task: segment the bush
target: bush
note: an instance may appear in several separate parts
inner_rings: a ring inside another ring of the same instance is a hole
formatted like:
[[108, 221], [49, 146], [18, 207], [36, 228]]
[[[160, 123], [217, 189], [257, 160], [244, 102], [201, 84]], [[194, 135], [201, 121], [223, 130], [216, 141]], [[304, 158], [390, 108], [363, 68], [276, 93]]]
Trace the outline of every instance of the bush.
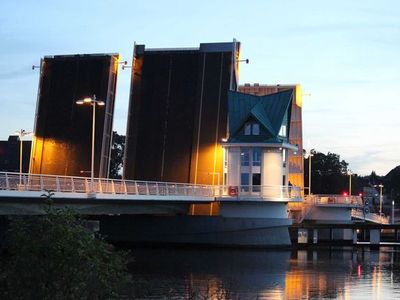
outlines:
[[72, 211], [67, 209], [59, 210], [53, 210], [49, 208], [46, 215], [40, 216], [19, 217], [12, 220], [7, 235], [8, 247], [6, 253], [3, 252], [0, 275], [0, 299], [101, 299], [113, 297], [118, 297], [118, 291], [131, 280], [127, 272], [127, 252], [115, 251], [113, 247], [84, 227], [80, 218]]

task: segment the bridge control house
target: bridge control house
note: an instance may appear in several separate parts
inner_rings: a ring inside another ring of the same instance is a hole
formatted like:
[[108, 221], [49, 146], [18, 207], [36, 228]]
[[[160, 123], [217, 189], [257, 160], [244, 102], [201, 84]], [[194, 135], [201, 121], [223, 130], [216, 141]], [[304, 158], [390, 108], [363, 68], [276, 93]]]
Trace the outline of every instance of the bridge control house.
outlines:
[[260, 190], [260, 187], [285, 186], [291, 185], [288, 180], [288, 149], [297, 151], [297, 146], [288, 143], [288, 138], [290, 126], [291, 103], [293, 96], [293, 89], [265, 96], [257, 96], [233, 91], [229, 91], [229, 129], [230, 135], [228, 139], [223, 145], [225, 149], [225, 168], [224, 172], [227, 185], [232, 186], [241, 186], [241, 192], [260, 192], [264, 195], [267, 191]]

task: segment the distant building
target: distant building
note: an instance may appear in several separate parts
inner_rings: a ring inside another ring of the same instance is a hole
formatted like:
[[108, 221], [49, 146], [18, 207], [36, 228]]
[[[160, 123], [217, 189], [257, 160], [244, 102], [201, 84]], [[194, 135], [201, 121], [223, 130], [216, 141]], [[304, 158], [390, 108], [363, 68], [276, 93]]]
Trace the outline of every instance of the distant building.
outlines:
[[[8, 137], [8, 141], [0, 141], [0, 172], [20, 172], [20, 140], [18, 136], [12, 136], [14, 135]], [[29, 162], [31, 150], [31, 141], [25, 141], [24, 139], [22, 146], [23, 146], [22, 167], [22, 173], [28, 173], [29, 167]]]
[[228, 125], [227, 90], [237, 90], [237, 67], [240, 45], [236, 41], [225, 43], [202, 43], [199, 48], [167, 49], [146, 49], [144, 45], [135, 45], [129, 110], [126, 139], [126, 149], [124, 163], [124, 178], [129, 179], [181, 182], [188, 182], [200, 184], [222, 184], [223, 176], [223, 152], [220, 142], [227, 137]]
[[35, 121], [32, 156], [30, 166], [30, 173], [79, 176], [85, 175], [90, 177], [91, 163], [92, 119], [92, 105], [77, 106], [76, 100], [95, 95], [100, 100], [105, 101], [105, 106], [96, 108], [94, 177], [107, 177], [109, 165], [115, 92], [116, 87], [118, 64], [118, 54], [90, 54], [88, 55], [72, 55], [50, 56], [44, 57], [41, 62], [41, 70]]
[[302, 94], [300, 85], [267, 85], [254, 83], [256, 84], [246, 84], [239, 86], [239, 91], [245, 93], [260, 96], [267, 95], [283, 91], [293, 90], [293, 97], [290, 124], [289, 143], [297, 146], [299, 150], [288, 150], [288, 154], [289, 172], [288, 179], [292, 185], [299, 186], [303, 191], [304, 187], [304, 174], [303, 151], [302, 124]]

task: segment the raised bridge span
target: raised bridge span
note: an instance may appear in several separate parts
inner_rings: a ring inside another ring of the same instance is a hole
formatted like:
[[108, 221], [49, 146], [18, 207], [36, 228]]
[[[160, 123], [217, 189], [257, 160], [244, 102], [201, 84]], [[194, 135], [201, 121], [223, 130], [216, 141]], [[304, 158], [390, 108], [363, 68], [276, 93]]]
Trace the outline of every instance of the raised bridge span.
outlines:
[[234, 186], [236, 187], [163, 182], [95, 178], [92, 183], [91, 178], [83, 177], [60, 176], [4, 172], [0, 172], [0, 215], [12, 215], [39, 214], [43, 213], [43, 199], [46, 195], [46, 191], [52, 191], [53, 205], [58, 208], [67, 207], [75, 209], [78, 213], [90, 215], [119, 214], [186, 214], [192, 204], [205, 204], [222, 201], [241, 201], [245, 202], [262, 201], [291, 202], [302, 201], [299, 187], [277, 186]]

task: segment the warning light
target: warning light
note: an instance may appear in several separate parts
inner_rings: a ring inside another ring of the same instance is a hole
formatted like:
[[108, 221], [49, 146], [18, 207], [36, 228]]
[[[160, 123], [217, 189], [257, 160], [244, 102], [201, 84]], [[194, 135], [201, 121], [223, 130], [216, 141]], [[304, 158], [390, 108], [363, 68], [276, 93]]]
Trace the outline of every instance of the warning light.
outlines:
[[348, 196], [348, 193], [347, 192], [343, 192], [343, 196]]

